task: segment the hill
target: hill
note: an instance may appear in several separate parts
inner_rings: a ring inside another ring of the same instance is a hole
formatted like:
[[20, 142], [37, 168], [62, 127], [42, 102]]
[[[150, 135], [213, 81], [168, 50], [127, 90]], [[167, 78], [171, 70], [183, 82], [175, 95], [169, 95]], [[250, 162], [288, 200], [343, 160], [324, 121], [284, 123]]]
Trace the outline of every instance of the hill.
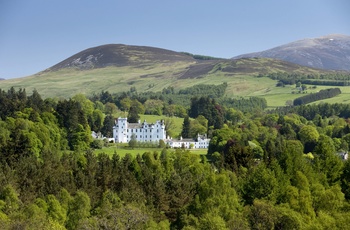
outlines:
[[139, 92], [160, 91], [167, 87], [171, 86], [178, 90], [199, 84], [212, 84], [217, 85], [226, 82], [228, 86], [226, 92], [227, 97], [253, 96], [266, 97], [270, 106], [279, 106], [284, 105], [285, 101], [275, 102], [284, 93], [283, 100], [294, 99], [289, 88], [276, 88], [276, 80], [261, 76], [277, 73], [282, 73], [310, 75], [317, 75], [335, 73], [334, 71], [327, 71], [306, 67], [276, 59], [262, 58], [220, 59], [171, 51], [158, 48], [140, 46], [114, 45], [110, 44], [91, 48], [78, 53], [55, 65], [39, 73], [29, 77], [5, 80], [1, 81], [0, 88], [7, 89], [11, 87], [24, 88], [29, 92], [35, 89], [44, 97], [58, 97], [67, 98], [79, 93], [90, 95], [104, 91], [108, 91], [112, 93], [128, 91], [132, 87]]
[[158, 62], [165, 63], [170, 63], [183, 61], [184, 62], [192, 62], [195, 60], [190, 56], [185, 54], [163, 49], [143, 46], [135, 46], [119, 44], [109, 44], [87, 49], [76, 54], [70, 57], [46, 70], [47, 71], [56, 71], [61, 69], [70, 68], [81, 70], [100, 68], [111, 66], [121, 67], [128, 66], [140, 67]]
[[305, 39], [293, 42], [260, 52], [245, 54], [234, 57], [233, 59], [257, 57], [272, 58], [294, 63], [301, 65], [317, 68], [332, 70], [343, 70], [350, 71], [350, 36], [333, 34], [335, 35], [329, 35], [317, 38]]

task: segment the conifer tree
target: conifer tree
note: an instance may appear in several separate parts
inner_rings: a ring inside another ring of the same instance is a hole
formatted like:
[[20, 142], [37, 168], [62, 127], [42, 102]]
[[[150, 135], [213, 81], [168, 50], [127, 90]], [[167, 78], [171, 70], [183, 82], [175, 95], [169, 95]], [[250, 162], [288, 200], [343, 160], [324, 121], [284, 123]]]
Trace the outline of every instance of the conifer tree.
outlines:
[[184, 138], [189, 138], [190, 134], [190, 121], [189, 116], [186, 116], [184, 119], [183, 125], [182, 128], [181, 136]]

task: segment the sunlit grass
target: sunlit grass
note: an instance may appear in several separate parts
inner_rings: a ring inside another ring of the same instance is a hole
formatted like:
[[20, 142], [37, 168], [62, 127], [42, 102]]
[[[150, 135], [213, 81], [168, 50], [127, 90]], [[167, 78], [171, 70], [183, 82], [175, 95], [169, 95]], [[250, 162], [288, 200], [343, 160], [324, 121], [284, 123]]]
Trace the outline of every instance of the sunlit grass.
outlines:
[[[276, 87], [276, 81], [266, 77], [257, 77], [260, 71], [264, 71], [277, 72], [281, 69], [286, 68], [282, 64], [273, 62], [267, 59], [254, 59], [248, 61], [252, 68], [249, 73], [245, 74], [241, 72], [234, 73], [226, 73], [222, 71], [210, 71], [202, 76], [195, 78], [182, 79], [178, 78], [192, 63], [188, 62], [165, 63], [160, 63], [148, 64], [143, 67], [111, 67], [89, 70], [70, 70], [65, 69], [54, 72], [44, 72], [30, 77], [5, 80], [0, 82], [0, 88], [5, 90], [13, 86], [17, 89], [20, 88], [25, 88], [28, 95], [35, 89], [41, 94], [43, 98], [49, 97], [68, 98], [74, 96], [75, 94], [82, 93], [88, 96], [103, 91], [109, 91], [110, 93], [127, 92], [131, 87], [135, 87], [138, 92], [157, 92], [161, 91], [165, 88], [171, 86], [178, 90], [193, 86], [199, 84], [218, 85], [226, 82], [228, 86], [226, 90], [225, 96], [230, 98], [249, 97], [253, 96], [257, 97], [266, 98], [269, 109], [281, 106], [285, 106], [287, 101], [292, 101], [301, 95], [292, 93], [294, 86]], [[324, 102], [337, 103], [350, 103], [350, 87], [340, 87], [342, 94], [334, 98], [323, 100]], [[332, 86], [317, 86], [317, 89], [308, 89], [308, 93], [316, 92], [325, 88], [335, 88]], [[236, 64], [238, 66], [245, 62], [241, 60]], [[304, 70], [302, 66], [298, 71], [302, 73]], [[230, 64], [222, 62], [223, 67]], [[317, 71], [311, 69], [306, 71]]]
[[[144, 154], [145, 152], [149, 152], [153, 153], [156, 152], [159, 154], [161, 153], [163, 149], [161, 148], [133, 148], [135, 149], [129, 148], [126, 144], [120, 145], [116, 144], [114, 145], [109, 147], [105, 147], [101, 149], [98, 149], [94, 150], [95, 155], [96, 154], [104, 153], [111, 157], [115, 154], [120, 155], [118, 156], [123, 157], [127, 154], [129, 154], [134, 157], [135, 157], [139, 154], [140, 155]], [[208, 150], [206, 149], [191, 149], [189, 150], [192, 154], [201, 155], [206, 155]], [[175, 152], [175, 149], [167, 149], [167, 151], [174, 152]]]

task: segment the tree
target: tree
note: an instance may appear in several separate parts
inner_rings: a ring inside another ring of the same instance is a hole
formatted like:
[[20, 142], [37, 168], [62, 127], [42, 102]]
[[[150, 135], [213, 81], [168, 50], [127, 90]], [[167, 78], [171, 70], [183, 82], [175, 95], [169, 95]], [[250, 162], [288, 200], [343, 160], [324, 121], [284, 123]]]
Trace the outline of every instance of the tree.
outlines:
[[165, 148], [166, 146], [165, 142], [163, 141], [165, 140], [159, 140], [159, 146], [158, 144], [159, 148]]
[[137, 142], [135, 134], [133, 133], [131, 136], [129, 143], [128, 143], [130, 148], [134, 149], [137, 145]]
[[275, 208], [271, 203], [261, 200], [254, 200], [254, 201], [253, 205], [249, 207], [248, 213], [248, 217], [251, 227], [251, 229], [263, 230], [264, 229], [274, 229], [276, 220], [277, 218], [277, 214]]
[[94, 103], [87, 99], [85, 95], [81, 94], [78, 94], [74, 96], [73, 95], [72, 100], [78, 102], [80, 105], [80, 107], [83, 111], [86, 117], [87, 118], [92, 115], [94, 108]]
[[224, 147], [223, 153], [224, 159], [224, 164], [226, 168], [236, 172], [238, 172], [239, 168], [241, 167], [245, 167], [247, 168], [251, 166], [253, 162], [253, 152], [251, 147], [250, 146], [246, 146], [238, 141], [233, 139], [229, 139]]
[[174, 137], [175, 135], [174, 130], [173, 132], [174, 128], [176, 128], [174, 120], [170, 118], [166, 118], [164, 122], [165, 124], [165, 129], [167, 136]]
[[78, 191], [75, 196], [74, 198], [69, 205], [68, 218], [67, 217], [66, 227], [69, 229], [77, 229], [79, 222], [83, 222], [82, 221], [90, 216], [90, 211], [91, 207], [90, 200], [89, 196], [84, 192], [82, 191]]
[[247, 204], [253, 204], [254, 199], [260, 199], [269, 200], [273, 204], [275, 204], [278, 191], [278, 183], [273, 172], [270, 169], [266, 168], [265, 164], [261, 163], [255, 168], [254, 168], [248, 173], [247, 177], [243, 183], [243, 198]]
[[65, 127], [64, 128], [67, 134], [67, 138], [69, 146], [73, 151], [77, 145], [79, 141], [82, 146], [88, 147], [92, 141], [90, 128], [88, 124], [87, 119], [81, 107], [79, 102], [72, 100], [65, 100], [58, 102], [55, 114], [61, 127]]
[[47, 210], [49, 217], [50, 217], [54, 220], [60, 223], [60, 224], [64, 224], [66, 220], [66, 210], [63, 208], [62, 207], [59, 202], [54, 195], [48, 195], [47, 198], [47, 205], [48, 209]]
[[104, 118], [105, 115], [99, 109], [95, 109], [92, 114], [90, 124], [91, 130], [92, 130], [96, 132], [102, 131], [101, 130], [103, 126]]
[[334, 148], [333, 140], [329, 137], [325, 135], [320, 135], [318, 142], [315, 148], [315, 153], [317, 157], [316, 160], [316, 165], [318, 166], [318, 170], [326, 175], [329, 183], [331, 186], [334, 182], [335, 184], [339, 179], [343, 170], [343, 163], [340, 158], [340, 157], [336, 155], [335, 146]]
[[229, 108], [228, 110], [227, 108], [226, 115], [226, 120], [230, 121], [233, 123], [231, 124], [236, 124], [244, 118], [242, 117], [244, 117], [242, 112], [238, 110], [232, 109], [234, 108]]
[[200, 115], [198, 117], [190, 122], [190, 137], [195, 138], [196, 138], [198, 134], [205, 134], [207, 133], [208, 121], [204, 116]]
[[216, 103], [214, 99], [210, 99], [209, 97], [202, 97], [198, 99], [199, 98], [195, 97], [191, 99], [191, 104], [190, 108], [189, 113], [188, 115], [193, 118], [195, 118], [199, 116], [199, 115], [203, 115], [208, 121], [208, 126], [214, 126], [215, 130], [221, 128], [224, 123], [224, 112], [222, 107]]
[[2, 188], [1, 187], [0, 193], [1, 211], [8, 215], [16, 212], [19, 208], [21, 204], [21, 201], [18, 196], [19, 196], [17, 192], [11, 185], [7, 185]]
[[103, 127], [101, 128], [101, 132], [103, 136], [108, 137], [113, 137], [113, 127], [115, 123], [115, 120], [113, 116], [109, 115], [107, 115], [104, 120], [103, 123]]
[[305, 153], [312, 152], [318, 140], [319, 136], [319, 134], [317, 130], [314, 126], [308, 125], [304, 125], [300, 130], [298, 134], [299, 136], [300, 141], [304, 144], [304, 151]]
[[130, 98], [126, 97], [127, 98], [123, 98], [120, 102], [120, 106], [121, 110], [126, 111], [126, 112], [129, 111], [129, 110], [131, 106], [132, 100]]
[[171, 105], [166, 105], [164, 108], [164, 115], [171, 117], [173, 117], [175, 115], [176, 109], [176, 105], [174, 104], [169, 104]]
[[139, 116], [135, 107], [131, 107], [129, 111], [128, 116], [127, 118], [129, 123], [138, 123], [138, 122], [140, 118], [140, 116]]
[[158, 115], [162, 115], [163, 111], [163, 107], [164, 107], [163, 101], [159, 100], [149, 99], [144, 103], [145, 111], [145, 113], [148, 114]]
[[104, 110], [107, 115], [112, 115], [117, 112], [118, 108], [117, 107], [114, 103], [108, 102], [104, 105]]
[[132, 107], [136, 110], [138, 114], [144, 114], [145, 112], [145, 108], [143, 104], [136, 99], [133, 99], [131, 103], [131, 107]]
[[184, 119], [183, 123], [182, 128], [181, 136], [184, 138], [189, 138], [190, 136], [190, 121], [189, 116], [186, 116]]

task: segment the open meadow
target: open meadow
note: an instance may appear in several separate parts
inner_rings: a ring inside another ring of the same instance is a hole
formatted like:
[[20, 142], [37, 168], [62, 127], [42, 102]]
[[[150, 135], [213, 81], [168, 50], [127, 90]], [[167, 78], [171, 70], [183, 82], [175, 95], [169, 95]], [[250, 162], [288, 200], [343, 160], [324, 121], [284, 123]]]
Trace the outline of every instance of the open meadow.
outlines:
[[[107, 147], [105, 147], [101, 149], [95, 149], [94, 152], [96, 154], [104, 153], [111, 157], [112, 155], [117, 154], [121, 157], [123, 157], [127, 154], [129, 154], [134, 157], [135, 157], [139, 154], [141, 155], [146, 152], [156, 152], [159, 154], [161, 153], [163, 149], [161, 148], [136, 148], [132, 149], [128, 147], [126, 146], [128, 145], [121, 145], [115, 144], [115, 145]], [[206, 155], [208, 150], [209, 149], [190, 149], [191, 154], [202, 155]], [[175, 152], [175, 149], [166, 149], [171, 152]]]

